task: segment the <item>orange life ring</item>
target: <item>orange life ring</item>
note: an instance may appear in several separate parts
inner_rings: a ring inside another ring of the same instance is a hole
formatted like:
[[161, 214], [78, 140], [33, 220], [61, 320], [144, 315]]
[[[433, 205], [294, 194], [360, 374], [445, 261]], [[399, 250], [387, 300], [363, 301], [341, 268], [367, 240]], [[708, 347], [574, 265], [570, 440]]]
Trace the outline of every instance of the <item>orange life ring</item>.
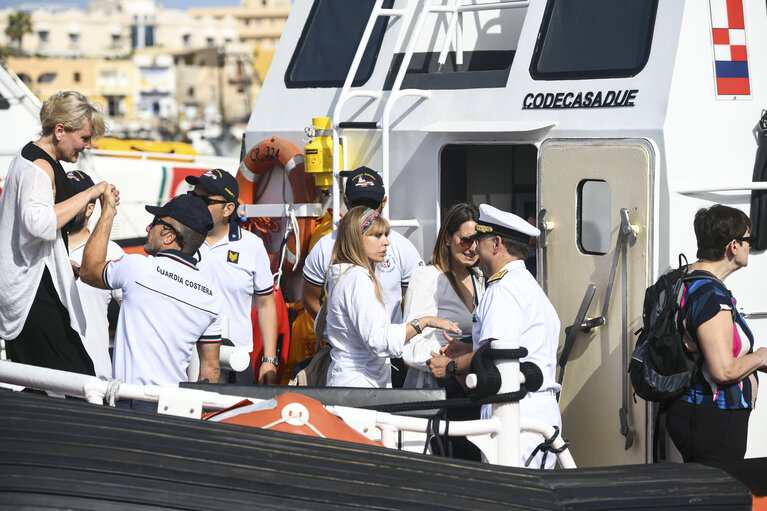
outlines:
[[[317, 194], [313, 176], [304, 174], [304, 153], [289, 141], [273, 136], [254, 145], [246, 154], [238, 169], [237, 178], [241, 197], [255, 204], [259, 202], [260, 178], [273, 166], [280, 166], [288, 176], [294, 203], [310, 203], [315, 201]], [[314, 218], [298, 218], [299, 237], [302, 260], [308, 252], [309, 243], [315, 223]], [[283, 275], [287, 276], [301, 263], [296, 257], [296, 233], [293, 233], [287, 241], [288, 254], [283, 265]], [[267, 218], [261, 219], [257, 218], [246, 227], [252, 230], [260, 231], [268, 235], [269, 231], [274, 232], [274, 221]], [[273, 274], [278, 270], [281, 255], [279, 251], [270, 255]]]

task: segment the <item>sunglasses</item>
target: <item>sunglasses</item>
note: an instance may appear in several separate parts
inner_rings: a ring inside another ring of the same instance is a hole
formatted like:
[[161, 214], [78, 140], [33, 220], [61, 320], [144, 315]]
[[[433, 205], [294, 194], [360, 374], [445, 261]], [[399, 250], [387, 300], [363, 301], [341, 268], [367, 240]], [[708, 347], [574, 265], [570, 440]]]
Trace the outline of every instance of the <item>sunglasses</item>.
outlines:
[[188, 191], [187, 193], [188, 195], [192, 195], [198, 197], [203, 200], [204, 203], [209, 206], [209, 205], [214, 204], [226, 204], [230, 202], [226, 200], [213, 199], [207, 196], [200, 195], [195, 193], [192, 191]]
[[465, 237], [461, 237], [458, 243], [462, 249], [467, 249], [476, 243], [478, 243], [485, 237], [473, 236], [467, 236], [469, 237], [463, 236]]
[[176, 241], [180, 248], [183, 249], [183, 237], [176, 229], [173, 225], [167, 222], [156, 216], [155, 216], [150, 225], [150, 229], [157, 225], [161, 225], [165, 229], [172, 231], [176, 237]]
[[748, 245], [754, 245], [757, 241], [755, 236], [745, 236], [741, 237], [736, 237], [735, 240], [739, 242], [746, 242], [750, 244]]

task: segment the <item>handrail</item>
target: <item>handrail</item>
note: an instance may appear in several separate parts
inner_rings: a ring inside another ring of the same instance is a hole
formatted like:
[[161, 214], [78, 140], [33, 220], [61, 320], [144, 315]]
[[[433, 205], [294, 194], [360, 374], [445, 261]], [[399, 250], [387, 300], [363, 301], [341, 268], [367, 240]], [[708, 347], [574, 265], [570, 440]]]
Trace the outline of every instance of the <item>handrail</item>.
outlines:
[[752, 183], [747, 183], [732, 185], [721, 185], [705, 186], [676, 190], [676, 193], [684, 195], [690, 195], [700, 193], [710, 193], [732, 191], [744, 191], [767, 190], [767, 182], [750, 182]]

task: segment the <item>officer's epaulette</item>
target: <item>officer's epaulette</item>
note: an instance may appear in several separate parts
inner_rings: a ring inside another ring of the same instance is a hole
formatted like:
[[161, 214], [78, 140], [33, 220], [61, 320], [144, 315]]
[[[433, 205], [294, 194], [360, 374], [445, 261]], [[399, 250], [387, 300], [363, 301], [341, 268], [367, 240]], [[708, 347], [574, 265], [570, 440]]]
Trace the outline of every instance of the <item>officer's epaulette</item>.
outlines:
[[501, 270], [493, 275], [487, 280], [487, 284], [489, 284], [495, 281], [499, 280], [503, 277], [508, 273], [508, 270]]

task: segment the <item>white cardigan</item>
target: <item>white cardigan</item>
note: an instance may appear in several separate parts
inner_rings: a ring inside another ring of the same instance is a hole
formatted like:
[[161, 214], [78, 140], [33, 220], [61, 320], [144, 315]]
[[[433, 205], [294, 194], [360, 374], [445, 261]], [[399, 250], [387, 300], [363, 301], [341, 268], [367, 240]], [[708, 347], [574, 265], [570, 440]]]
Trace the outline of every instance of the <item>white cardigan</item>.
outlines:
[[[407, 321], [426, 316], [433, 316], [457, 322], [464, 336], [470, 335], [473, 324], [473, 316], [451, 285], [446, 275], [434, 265], [416, 268], [411, 277], [404, 303], [404, 316]], [[423, 333], [412, 338], [405, 348], [403, 355], [404, 362], [410, 367], [404, 384], [404, 388], [436, 388], [437, 384], [426, 363], [432, 357], [431, 352], [439, 352], [440, 347], [447, 343], [443, 335], [443, 330], [429, 329]], [[484, 289], [484, 279], [478, 276], [474, 281], [476, 293], [475, 302], [477, 304]]]
[[401, 357], [406, 337], [406, 324], [392, 324], [386, 308], [376, 297], [374, 284], [367, 270], [359, 266], [348, 264], [331, 264], [328, 273], [327, 293], [328, 297], [326, 336], [332, 346], [331, 355], [332, 360], [328, 369], [327, 385], [347, 387], [391, 387], [391, 378], [389, 357]]
[[56, 227], [57, 220], [54, 210], [54, 197], [50, 178], [43, 169], [22, 157], [19, 150], [12, 160], [0, 197], [0, 338], [7, 340], [15, 339], [21, 332], [34, 299], [45, 267], [49, 270], [55, 287], [62, 304], [68, 309], [72, 328], [83, 336], [85, 332], [85, 322], [69, 257], [60, 232]]

